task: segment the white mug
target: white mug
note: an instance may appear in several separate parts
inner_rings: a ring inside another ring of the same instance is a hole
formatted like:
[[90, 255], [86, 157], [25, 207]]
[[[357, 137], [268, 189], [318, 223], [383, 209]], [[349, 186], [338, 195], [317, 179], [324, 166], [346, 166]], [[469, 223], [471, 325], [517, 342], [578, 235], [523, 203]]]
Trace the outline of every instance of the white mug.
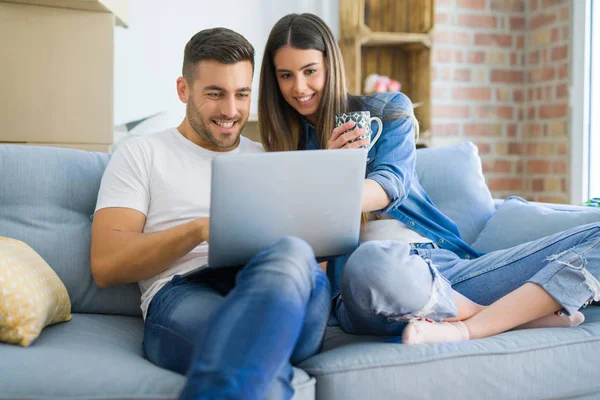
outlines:
[[[369, 138], [369, 144], [363, 147], [369, 151], [377, 141], [382, 133], [383, 125], [379, 117], [371, 117], [369, 111], [353, 111], [351, 112], [335, 114], [335, 123], [336, 127], [348, 122], [353, 121], [355, 122], [355, 126], [349, 130], [360, 129], [365, 129], [365, 135], [360, 136], [352, 141]], [[379, 127], [374, 139], [372, 137], [371, 121], [376, 121]]]

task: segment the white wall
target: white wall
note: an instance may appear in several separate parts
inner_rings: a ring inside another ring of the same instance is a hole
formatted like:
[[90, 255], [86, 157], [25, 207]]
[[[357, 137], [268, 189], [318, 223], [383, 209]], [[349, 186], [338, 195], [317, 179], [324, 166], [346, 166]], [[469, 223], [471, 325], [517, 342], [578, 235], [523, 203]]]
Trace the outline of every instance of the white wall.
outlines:
[[265, 44], [269, 31], [278, 19], [289, 13], [311, 12], [321, 16], [339, 38], [339, 0], [134, 0], [130, 0], [130, 23], [128, 29], [115, 28], [115, 124], [123, 123], [163, 111], [183, 116], [185, 111], [176, 94], [175, 81], [181, 73], [184, 46], [193, 34], [203, 29], [219, 26], [230, 28], [244, 35], [256, 48], [256, 68], [254, 77], [251, 113], [256, 113], [259, 71]]

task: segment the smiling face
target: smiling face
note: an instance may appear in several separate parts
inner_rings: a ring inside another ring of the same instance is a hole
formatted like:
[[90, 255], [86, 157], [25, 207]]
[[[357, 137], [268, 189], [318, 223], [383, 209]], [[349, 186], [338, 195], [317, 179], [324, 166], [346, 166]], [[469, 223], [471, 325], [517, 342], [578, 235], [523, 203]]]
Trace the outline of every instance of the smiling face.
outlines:
[[289, 46], [285, 46], [276, 51], [274, 59], [275, 71], [279, 88], [286, 102], [300, 114], [304, 116], [313, 124], [317, 125], [319, 105], [322, 98], [327, 76], [326, 65], [324, 57], [321, 51], [310, 49], [305, 50], [293, 48]]
[[243, 61], [232, 64], [224, 64], [215, 60], [202, 60], [197, 65], [192, 82], [187, 82], [185, 78], [181, 77], [177, 80], [179, 98], [186, 104], [186, 119], [180, 127], [181, 132], [191, 141], [209, 150], [216, 151], [229, 151], [235, 149], [238, 145], [241, 132], [248, 119], [250, 107], [250, 95], [253, 71], [251, 63], [247, 61]]

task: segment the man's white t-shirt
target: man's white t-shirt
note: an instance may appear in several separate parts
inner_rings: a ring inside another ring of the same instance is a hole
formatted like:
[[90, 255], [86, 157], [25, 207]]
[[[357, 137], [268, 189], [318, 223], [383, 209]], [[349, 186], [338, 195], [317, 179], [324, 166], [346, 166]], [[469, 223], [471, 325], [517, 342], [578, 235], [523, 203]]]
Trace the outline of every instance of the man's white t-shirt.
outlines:
[[[97, 201], [96, 210], [111, 207], [122, 207], [137, 210], [147, 217], [142, 233], [151, 233], [165, 230], [191, 221], [198, 218], [209, 216], [210, 204], [211, 161], [216, 156], [220, 156], [254, 152], [264, 152], [263, 146], [242, 136], [239, 145], [236, 149], [226, 153], [209, 151], [191, 142], [176, 129], [174, 128], [165, 131], [139, 137], [132, 137], [121, 144], [111, 159], [103, 175]], [[138, 282], [142, 292], [141, 305], [144, 318], [152, 297], [177, 274], [181, 274], [208, 263], [208, 243], [203, 242], [160, 274], [146, 280]]]

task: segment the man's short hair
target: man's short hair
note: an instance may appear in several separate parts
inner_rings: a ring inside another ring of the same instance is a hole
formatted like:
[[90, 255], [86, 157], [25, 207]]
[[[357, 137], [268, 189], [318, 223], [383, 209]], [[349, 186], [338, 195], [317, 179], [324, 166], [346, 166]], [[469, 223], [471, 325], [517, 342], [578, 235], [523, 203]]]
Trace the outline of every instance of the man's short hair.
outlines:
[[194, 71], [199, 61], [206, 60], [215, 60], [225, 64], [234, 64], [241, 61], [250, 61], [254, 72], [254, 61], [255, 51], [252, 45], [241, 34], [226, 28], [219, 27], [200, 31], [193, 36], [185, 46], [182, 74], [188, 83], [192, 83], [194, 79]]

